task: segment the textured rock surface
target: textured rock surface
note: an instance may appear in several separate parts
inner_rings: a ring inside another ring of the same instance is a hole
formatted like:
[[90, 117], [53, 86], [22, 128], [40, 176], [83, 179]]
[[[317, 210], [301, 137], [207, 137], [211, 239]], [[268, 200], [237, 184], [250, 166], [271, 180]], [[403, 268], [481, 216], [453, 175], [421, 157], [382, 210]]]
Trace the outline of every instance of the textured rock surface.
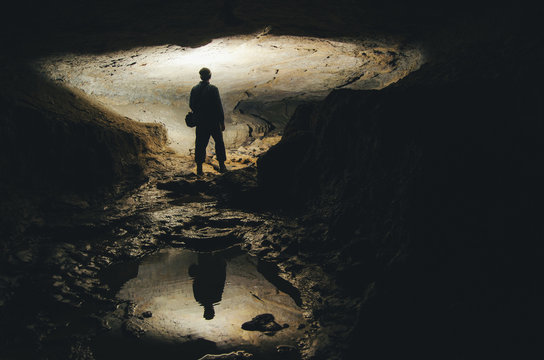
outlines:
[[[503, 58], [481, 57], [478, 62], [459, 54], [449, 59], [438, 59], [390, 87], [379, 91], [334, 91], [324, 101], [299, 108], [287, 126], [282, 140], [259, 160], [259, 182], [280, 206], [295, 207], [312, 223], [322, 223], [301, 242], [308, 249], [320, 248], [321, 256], [312, 255], [314, 261], [321, 262], [343, 291], [359, 303], [353, 310], [357, 321], [350, 348], [345, 350], [345, 358], [355, 357], [363, 346], [366, 356], [389, 359], [401, 356], [431, 358], [437, 353], [446, 358], [466, 358], [515, 356], [519, 353], [529, 356], [539, 352], [532, 328], [536, 325], [528, 313], [540, 313], [538, 302], [540, 292], [535, 283], [536, 265], [542, 244], [529, 235], [543, 232], [533, 226], [544, 194], [540, 185], [544, 172], [533, 166], [544, 154], [541, 140], [542, 124], [538, 117], [543, 92], [532, 85], [528, 74], [512, 66], [521, 49], [507, 47], [510, 42], [498, 37], [497, 42], [488, 44], [505, 50]], [[337, 304], [325, 305], [317, 318], [327, 324]], [[317, 358], [332, 358], [328, 345], [313, 353]], [[518, 39], [517, 46], [532, 48]]]
[[219, 87], [226, 116], [227, 128], [225, 140], [228, 147], [237, 147], [252, 137], [262, 136], [275, 129], [281, 130], [298, 103], [323, 98], [333, 88], [380, 89], [418, 69], [424, 60], [419, 50], [384, 42], [352, 40], [334, 40], [304, 37], [263, 35], [256, 34], [217, 39], [202, 47], [192, 48], [169, 45], [134, 49], [98, 55], [67, 54], [44, 58], [36, 62], [35, 68], [60, 85], [79, 89], [117, 113], [137, 121], [162, 123], [167, 127], [171, 148], [188, 155], [194, 147], [194, 129], [187, 128], [183, 120], [189, 109], [188, 104], [190, 89], [199, 81], [198, 70], [205, 65], [212, 70], [212, 83]]
[[233, 352], [225, 354], [208, 354], [200, 358], [199, 360], [235, 360], [254, 359], [253, 355], [244, 351], [235, 351], [237, 352]]

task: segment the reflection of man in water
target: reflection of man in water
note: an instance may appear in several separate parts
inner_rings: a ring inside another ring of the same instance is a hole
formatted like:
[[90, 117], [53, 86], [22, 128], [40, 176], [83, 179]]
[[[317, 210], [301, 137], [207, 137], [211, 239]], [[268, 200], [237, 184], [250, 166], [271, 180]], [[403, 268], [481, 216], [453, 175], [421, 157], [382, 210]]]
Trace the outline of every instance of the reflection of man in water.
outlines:
[[211, 253], [202, 253], [198, 255], [198, 264], [192, 264], [189, 268], [189, 274], [193, 279], [193, 289], [195, 300], [204, 307], [204, 318], [207, 320], [212, 320], [215, 314], [213, 305], [221, 301], [223, 291], [226, 277], [226, 261], [222, 256]]

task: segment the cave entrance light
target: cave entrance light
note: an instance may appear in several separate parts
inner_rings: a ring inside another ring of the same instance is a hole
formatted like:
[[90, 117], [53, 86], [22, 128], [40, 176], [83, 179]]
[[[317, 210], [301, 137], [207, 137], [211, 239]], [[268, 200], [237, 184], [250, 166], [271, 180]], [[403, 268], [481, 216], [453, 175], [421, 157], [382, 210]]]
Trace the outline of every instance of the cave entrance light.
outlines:
[[66, 54], [39, 59], [35, 63], [36, 68], [52, 80], [67, 87], [81, 89], [91, 100], [135, 121], [163, 123], [167, 129], [171, 148], [183, 154], [189, 154], [194, 146], [194, 130], [186, 127], [183, 119], [188, 110], [188, 98], [191, 87], [199, 81], [198, 71], [203, 65], [212, 69], [212, 83], [219, 87], [225, 110], [227, 127], [225, 138], [227, 147], [234, 148], [247, 141], [250, 136], [263, 135], [273, 128], [281, 130], [300, 102], [323, 99], [331, 90], [339, 88], [362, 89], [380, 89], [398, 80], [420, 67], [424, 60], [418, 49], [377, 42], [320, 39], [308, 37], [266, 35], [262, 36], [245, 35], [216, 39], [203, 47], [193, 48], [170, 45], [138, 48], [99, 55], [84, 55]]

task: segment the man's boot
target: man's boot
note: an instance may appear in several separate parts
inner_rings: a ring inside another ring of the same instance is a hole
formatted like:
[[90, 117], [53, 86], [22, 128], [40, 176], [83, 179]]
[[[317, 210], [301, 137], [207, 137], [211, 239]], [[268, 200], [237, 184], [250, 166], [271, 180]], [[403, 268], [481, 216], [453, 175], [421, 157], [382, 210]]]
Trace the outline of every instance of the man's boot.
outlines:
[[219, 172], [222, 173], [223, 173], [227, 172], [227, 169], [224, 163], [225, 162], [219, 162]]
[[203, 174], [202, 164], [201, 163], [197, 163], [197, 172], [196, 172], [198, 176], [202, 176]]

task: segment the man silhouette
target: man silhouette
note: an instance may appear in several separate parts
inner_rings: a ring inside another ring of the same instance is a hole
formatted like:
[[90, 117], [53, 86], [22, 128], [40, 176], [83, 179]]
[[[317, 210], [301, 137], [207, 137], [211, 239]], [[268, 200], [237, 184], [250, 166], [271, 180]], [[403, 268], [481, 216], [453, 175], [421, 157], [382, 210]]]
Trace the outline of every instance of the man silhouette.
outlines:
[[195, 114], [197, 119], [195, 149], [195, 160], [197, 167], [197, 175], [203, 175], [202, 165], [206, 157], [206, 148], [208, 144], [210, 136], [214, 138], [216, 154], [219, 164], [219, 172], [226, 172], [225, 162], [226, 160], [226, 155], [222, 132], [225, 129], [223, 108], [217, 87], [209, 83], [211, 76], [211, 71], [207, 68], [203, 68], [199, 71], [201, 82], [192, 88], [190, 95], [190, 108]]
[[200, 253], [198, 256], [198, 264], [192, 264], [189, 268], [189, 274], [193, 280], [193, 292], [195, 300], [204, 308], [204, 312], [203, 317], [207, 320], [213, 319], [215, 315], [214, 305], [221, 301], [225, 283], [226, 275], [226, 261], [220, 254]]

